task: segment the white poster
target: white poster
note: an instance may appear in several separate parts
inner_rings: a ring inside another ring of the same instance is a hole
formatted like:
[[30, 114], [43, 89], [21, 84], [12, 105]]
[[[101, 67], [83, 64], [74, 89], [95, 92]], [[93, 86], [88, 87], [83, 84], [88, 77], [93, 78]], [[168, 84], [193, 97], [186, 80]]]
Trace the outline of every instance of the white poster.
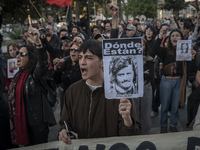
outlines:
[[7, 72], [8, 78], [13, 78], [15, 74], [19, 71], [19, 68], [17, 68], [17, 59], [15, 58], [11, 59], [8, 59], [7, 62]]
[[177, 41], [176, 56], [176, 61], [192, 61], [191, 49], [192, 41], [190, 40], [179, 40]]
[[103, 49], [103, 55], [104, 75], [105, 97], [108, 99], [120, 99], [124, 97], [127, 98], [131, 98], [142, 97], [143, 95], [143, 59], [142, 42], [142, 38], [128, 38], [126, 39], [104, 39], [102, 43]]

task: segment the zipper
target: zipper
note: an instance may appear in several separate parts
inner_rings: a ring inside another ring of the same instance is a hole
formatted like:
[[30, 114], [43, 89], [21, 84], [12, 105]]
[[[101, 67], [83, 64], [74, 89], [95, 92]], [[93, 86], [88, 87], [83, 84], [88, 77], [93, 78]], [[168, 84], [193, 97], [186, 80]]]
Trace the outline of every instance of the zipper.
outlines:
[[92, 90], [90, 97], [90, 104], [89, 111], [88, 124], [88, 139], [90, 136], [90, 131], [91, 123], [90, 125], [91, 114], [92, 100], [92, 96], [93, 92]]

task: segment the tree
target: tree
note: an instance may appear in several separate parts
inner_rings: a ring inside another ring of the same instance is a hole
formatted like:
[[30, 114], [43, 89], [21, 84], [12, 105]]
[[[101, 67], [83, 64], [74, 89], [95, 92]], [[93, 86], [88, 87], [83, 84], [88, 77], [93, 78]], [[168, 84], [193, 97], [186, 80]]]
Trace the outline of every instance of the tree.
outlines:
[[138, 15], [144, 15], [149, 18], [151, 17], [155, 17], [157, 13], [157, 0], [128, 0], [128, 3], [125, 5], [123, 5], [125, 13], [125, 15], [130, 15], [134, 17]]
[[160, 4], [159, 8], [162, 9], [169, 10], [173, 9], [175, 16], [179, 17], [179, 10], [183, 9], [187, 7], [189, 7], [187, 6], [191, 3], [190, 2], [186, 2], [183, 0], [165, 0], [165, 3], [164, 4]]
[[195, 4], [190, 3], [192, 4], [191, 5], [195, 8], [197, 12], [200, 11], [199, 7], [199, 3], [197, 2], [200, 0], [195, 0]]

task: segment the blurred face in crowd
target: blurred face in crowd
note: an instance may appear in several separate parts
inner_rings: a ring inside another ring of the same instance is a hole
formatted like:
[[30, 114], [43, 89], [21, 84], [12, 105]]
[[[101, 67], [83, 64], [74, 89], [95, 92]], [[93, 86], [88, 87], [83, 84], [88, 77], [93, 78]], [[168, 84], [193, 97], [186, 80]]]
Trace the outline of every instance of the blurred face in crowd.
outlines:
[[161, 26], [161, 23], [158, 19], [156, 22], [156, 26], [159, 30]]
[[175, 31], [171, 34], [171, 40], [172, 46], [176, 47], [177, 45], [177, 41], [180, 40], [181, 40], [181, 36], [179, 32]]
[[130, 30], [126, 30], [126, 33], [128, 37], [133, 37], [134, 36], [136, 31]]
[[53, 17], [50, 15], [48, 15], [48, 22], [51, 23], [53, 22]]
[[74, 41], [72, 41], [68, 39], [64, 39], [66, 40], [62, 40], [62, 45], [63, 43], [62, 50], [64, 50], [65, 52], [69, 50], [69, 48], [73, 42]]
[[45, 34], [48, 36], [52, 36], [54, 32], [53, 27], [51, 25], [47, 25], [46, 28], [47, 29], [49, 29], [49, 34]]
[[9, 52], [10, 57], [15, 58], [16, 56], [16, 51], [19, 49], [17, 47], [13, 47], [13, 45], [10, 45], [8, 50]]
[[77, 28], [72, 28], [72, 33], [74, 36], [78, 36], [79, 33]]
[[60, 38], [62, 38], [65, 34], [69, 33], [67, 31], [63, 31], [61, 32], [60, 33]]
[[152, 32], [151, 28], [150, 28], [146, 29], [146, 30], [145, 34], [147, 38], [148, 39], [152, 38], [153, 34], [153, 30]]
[[105, 28], [106, 32], [110, 32], [111, 28], [110, 23], [106, 23], [105, 26]]
[[118, 25], [119, 30], [119, 34], [121, 34], [123, 32], [123, 28], [122, 25]]
[[137, 27], [136, 27], [138, 32], [142, 32], [143, 30], [142, 31], [142, 26], [141, 25], [137, 25]]
[[78, 62], [79, 54], [78, 49], [79, 47], [77, 45], [73, 44], [71, 48], [70, 46], [70, 57], [72, 61], [73, 64], [76, 64], [77, 60]]
[[98, 28], [94, 28], [93, 31], [93, 35], [100, 34], [101, 34], [101, 33]]
[[21, 49], [20, 47], [20, 50], [16, 52], [17, 56], [16, 55], [17, 61], [17, 67], [21, 69], [23, 69], [27, 68], [29, 61], [28, 51], [27, 51], [26, 47], [22, 47]]
[[182, 32], [184, 37], [187, 37], [189, 34], [189, 29], [185, 28], [184, 28], [183, 32]]
[[97, 25], [101, 26], [101, 20], [98, 20], [97, 23]]

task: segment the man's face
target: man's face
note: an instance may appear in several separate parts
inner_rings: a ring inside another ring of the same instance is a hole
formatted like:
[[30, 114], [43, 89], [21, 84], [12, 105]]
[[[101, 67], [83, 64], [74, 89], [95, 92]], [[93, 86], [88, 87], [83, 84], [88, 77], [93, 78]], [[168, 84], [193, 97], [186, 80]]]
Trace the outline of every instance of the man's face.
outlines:
[[101, 34], [99, 30], [97, 29], [99, 28], [94, 28], [93, 31], [93, 35], [100, 34]]
[[68, 51], [70, 46], [73, 42], [73, 41], [66, 39], [65, 39], [63, 43], [62, 50], [67, 51]]
[[136, 31], [131, 30], [127, 30], [126, 33], [128, 37], [133, 37], [134, 36]]
[[75, 36], [78, 36], [78, 32], [77, 28], [73, 28], [72, 30], [72, 34]]
[[159, 30], [161, 26], [161, 22], [160, 21], [156, 21], [156, 25]]
[[131, 64], [130, 66], [129, 64], [128, 66], [124, 68], [119, 71], [118, 72], [116, 78], [116, 84], [123, 89], [124, 89], [128, 90], [131, 86], [133, 82], [134, 74], [132, 68]]
[[110, 32], [111, 28], [110, 23], [106, 23], [105, 28], [106, 32]]
[[95, 85], [95, 84], [101, 77], [101, 75], [103, 71], [103, 62], [98, 56], [93, 54], [88, 50], [87, 51], [84, 55], [83, 52], [80, 52], [79, 55], [79, 63], [82, 76], [83, 79], [88, 81], [87, 82], [91, 85]]
[[48, 18], [48, 22], [52, 23], [53, 21], [53, 17], [49, 15]]
[[65, 34], [69, 33], [67, 31], [63, 31], [61, 32], [60, 33], [60, 38], [62, 38]]
[[185, 28], [184, 28], [183, 32], [183, 36], [186, 37], [187, 37], [189, 33], [189, 29]]
[[51, 25], [47, 25], [46, 28], [47, 29], [49, 29], [49, 35], [46, 36], [52, 36], [54, 32], [53, 27]]
[[187, 50], [187, 46], [188, 48], [187, 44], [182, 44], [182, 48], [183, 50]]
[[138, 32], [142, 32], [142, 26], [141, 25], [137, 25], [137, 30]]

